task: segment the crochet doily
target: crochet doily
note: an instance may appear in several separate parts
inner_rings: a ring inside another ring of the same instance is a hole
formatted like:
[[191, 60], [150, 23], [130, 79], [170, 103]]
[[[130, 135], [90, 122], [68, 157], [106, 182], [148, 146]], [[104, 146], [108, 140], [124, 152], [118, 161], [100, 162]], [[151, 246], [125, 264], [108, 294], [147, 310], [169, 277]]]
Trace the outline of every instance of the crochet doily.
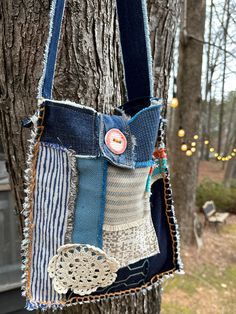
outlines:
[[111, 285], [115, 280], [117, 276], [116, 272], [119, 268], [118, 262], [113, 258], [108, 256], [100, 249], [96, 247], [84, 244], [68, 244], [60, 247], [57, 251], [58, 254], [52, 257], [49, 263], [48, 268], [49, 275], [53, 280], [54, 289], [61, 294], [65, 294], [70, 288], [75, 294], [84, 295], [90, 294], [95, 291], [100, 287], [105, 287]]

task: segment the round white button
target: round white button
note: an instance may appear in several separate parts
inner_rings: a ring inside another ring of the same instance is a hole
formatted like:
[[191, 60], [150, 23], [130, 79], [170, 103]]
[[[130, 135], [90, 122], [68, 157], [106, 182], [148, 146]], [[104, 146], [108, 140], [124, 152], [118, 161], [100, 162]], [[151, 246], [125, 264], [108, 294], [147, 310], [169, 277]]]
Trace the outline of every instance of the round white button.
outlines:
[[127, 140], [124, 134], [118, 129], [113, 128], [108, 131], [105, 136], [105, 142], [108, 148], [114, 153], [118, 155], [123, 154], [127, 147]]

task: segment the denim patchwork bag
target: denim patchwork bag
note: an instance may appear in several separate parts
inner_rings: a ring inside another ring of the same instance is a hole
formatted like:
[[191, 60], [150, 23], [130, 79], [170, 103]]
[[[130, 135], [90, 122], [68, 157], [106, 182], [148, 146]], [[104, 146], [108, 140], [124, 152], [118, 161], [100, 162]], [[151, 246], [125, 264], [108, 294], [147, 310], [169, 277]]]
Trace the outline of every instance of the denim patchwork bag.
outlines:
[[116, 0], [127, 92], [129, 102], [115, 109], [113, 115], [102, 114], [91, 108], [68, 101], [57, 101], [52, 98], [52, 91], [57, 51], [65, 4], [65, 0], [53, 0], [52, 4], [49, 36], [45, 54], [45, 61], [43, 73], [39, 86], [38, 109], [28, 123], [33, 125], [26, 171], [26, 196], [24, 205], [25, 225], [22, 247], [22, 291], [27, 300], [27, 309], [56, 309], [75, 304], [113, 298], [128, 294], [137, 294], [159, 283], [162, 278], [182, 269], [182, 265], [179, 254], [178, 234], [169, 179], [166, 152], [163, 139], [164, 133], [163, 120], [160, 116], [161, 100], [153, 97], [152, 69], [146, 4], [146, 0]]

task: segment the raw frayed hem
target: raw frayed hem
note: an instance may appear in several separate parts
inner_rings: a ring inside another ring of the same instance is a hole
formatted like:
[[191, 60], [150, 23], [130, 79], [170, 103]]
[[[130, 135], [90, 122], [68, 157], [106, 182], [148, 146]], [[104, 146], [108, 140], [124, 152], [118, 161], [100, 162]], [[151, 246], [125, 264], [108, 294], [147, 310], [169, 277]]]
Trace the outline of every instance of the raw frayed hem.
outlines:
[[24, 177], [26, 189], [25, 187], [24, 191], [26, 195], [23, 206], [23, 209], [21, 213], [25, 218], [24, 220], [23, 239], [21, 243], [21, 248], [22, 264], [21, 268], [22, 272], [21, 280], [22, 290], [22, 295], [26, 295], [26, 286], [29, 269], [29, 256], [30, 235], [32, 224], [30, 220], [30, 216], [32, 203], [33, 193], [32, 183], [34, 179], [33, 169], [35, 160], [35, 152], [37, 148], [36, 146], [41, 134], [40, 120], [42, 119], [43, 113], [42, 109], [39, 104], [38, 110], [31, 120], [32, 120], [34, 127], [31, 133], [31, 138], [28, 140], [30, 144], [29, 146], [26, 163], [27, 167], [25, 171]]
[[71, 243], [72, 235], [74, 224], [74, 218], [75, 204], [77, 193], [78, 178], [79, 174], [77, 170], [75, 153], [74, 152], [69, 150], [68, 153], [67, 151], [71, 169], [71, 178], [70, 191], [70, 195], [68, 205], [68, 206], [67, 227], [65, 237], [65, 243]]
[[64, 308], [65, 304], [56, 304], [50, 303], [52, 304], [43, 304], [39, 302], [31, 301], [27, 301], [26, 304], [25, 309], [29, 311], [39, 310], [43, 311], [52, 310], [52, 311], [61, 310]]
[[82, 299], [84, 300], [79, 300], [80, 297], [74, 297], [69, 300], [64, 302], [60, 304], [56, 303], [50, 303], [46, 304], [29, 300], [26, 304], [26, 309], [30, 311], [41, 309], [39, 310], [43, 311], [52, 310], [53, 312], [68, 307], [87, 304], [98, 304], [103, 307], [103, 304], [107, 311], [110, 306], [109, 313], [113, 313], [112, 310], [115, 304], [123, 299], [129, 299], [135, 307], [137, 302], [140, 297], [146, 297], [148, 293], [152, 293], [154, 292], [158, 293], [160, 286], [166, 279], [174, 277], [174, 273], [180, 274], [180, 270], [176, 270], [169, 274], [165, 274], [158, 279], [157, 281], [151, 284], [136, 291], [133, 291], [136, 289], [130, 289], [130, 291], [127, 291], [118, 295], [115, 293], [111, 296], [101, 296], [99, 299], [99, 296], [91, 298], [91, 300], [89, 296]]

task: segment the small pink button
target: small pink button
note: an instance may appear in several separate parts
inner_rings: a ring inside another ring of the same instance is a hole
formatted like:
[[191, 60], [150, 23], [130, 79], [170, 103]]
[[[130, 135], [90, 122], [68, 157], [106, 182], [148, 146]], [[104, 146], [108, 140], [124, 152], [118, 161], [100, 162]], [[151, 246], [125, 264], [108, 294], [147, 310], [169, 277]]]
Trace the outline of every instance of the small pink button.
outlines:
[[108, 148], [114, 153], [118, 155], [123, 154], [127, 147], [127, 140], [124, 134], [118, 129], [113, 128], [108, 131], [105, 136], [105, 142]]

